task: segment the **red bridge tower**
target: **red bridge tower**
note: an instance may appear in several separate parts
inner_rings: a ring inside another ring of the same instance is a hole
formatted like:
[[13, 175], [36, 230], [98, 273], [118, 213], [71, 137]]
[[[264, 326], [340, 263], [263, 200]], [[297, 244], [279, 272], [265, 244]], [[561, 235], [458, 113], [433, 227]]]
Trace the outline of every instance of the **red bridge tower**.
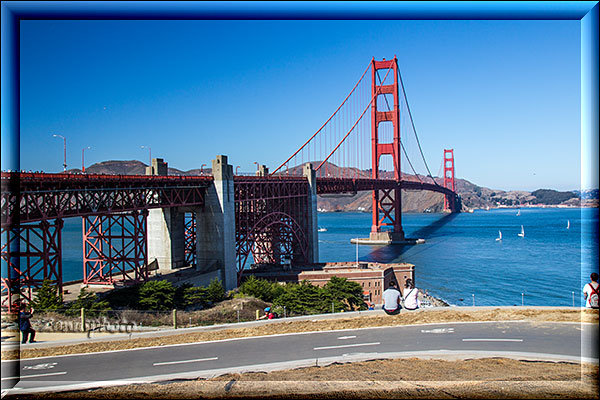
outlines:
[[[397, 57], [391, 60], [376, 61], [372, 58], [372, 95], [371, 118], [372, 166], [372, 179], [385, 178], [380, 176], [380, 159], [382, 155], [391, 155], [393, 159], [394, 179], [398, 184], [394, 189], [373, 190], [373, 219], [370, 240], [375, 241], [386, 241], [391, 242], [404, 241], [404, 234], [401, 222], [401, 189], [400, 185], [401, 175], [400, 161], [401, 157], [399, 99], [398, 84], [398, 72]], [[379, 124], [384, 121], [391, 121], [393, 125], [393, 139], [391, 143], [379, 143]], [[376, 78], [378, 69], [391, 69], [394, 75], [394, 83], [389, 85], [377, 85]], [[393, 94], [393, 109], [389, 111], [378, 111], [378, 96], [387, 94]], [[382, 226], [392, 226], [392, 231], [382, 231]], [[380, 219], [380, 210], [382, 214]]]

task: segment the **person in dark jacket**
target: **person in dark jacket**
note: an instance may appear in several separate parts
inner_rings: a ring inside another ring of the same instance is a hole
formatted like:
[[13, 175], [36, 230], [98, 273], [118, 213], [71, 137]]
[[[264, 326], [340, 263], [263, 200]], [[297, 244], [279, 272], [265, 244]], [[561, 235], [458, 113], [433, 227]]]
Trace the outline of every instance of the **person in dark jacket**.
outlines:
[[21, 343], [25, 344], [29, 337], [29, 343], [35, 342], [35, 337], [36, 331], [32, 328], [31, 324], [30, 319], [33, 316], [34, 310], [32, 307], [28, 312], [28, 306], [25, 304], [21, 304], [19, 318], [19, 326], [22, 333], [22, 339]]

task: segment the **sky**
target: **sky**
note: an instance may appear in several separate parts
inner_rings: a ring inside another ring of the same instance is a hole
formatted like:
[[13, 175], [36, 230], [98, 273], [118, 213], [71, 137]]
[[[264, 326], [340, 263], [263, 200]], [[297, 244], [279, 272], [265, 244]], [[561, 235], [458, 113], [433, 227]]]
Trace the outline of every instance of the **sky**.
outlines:
[[217, 154], [225, 154], [241, 172], [253, 172], [255, 161], [274, 169], [307, 140], [338, 107], [372, 59], [389, 59], [396, 55], [423, 152], [435, 175], [446, 148], [454, 149], [456, 177], [496, 190], [581, 189], [580, 21], [256, 21], [66, 21], [22, 20], [20, 33], [21, 83], [21, 170], [63, 171], [63, 142], [52, 134], [67, 137], [67, 168], [81, 168], [81, 153], [85, 147], [85, 166], [108, 160], [139, 160], [148, 164], [149, 153], [168, 162], [170, 167], [187, 170], [210, 164]]

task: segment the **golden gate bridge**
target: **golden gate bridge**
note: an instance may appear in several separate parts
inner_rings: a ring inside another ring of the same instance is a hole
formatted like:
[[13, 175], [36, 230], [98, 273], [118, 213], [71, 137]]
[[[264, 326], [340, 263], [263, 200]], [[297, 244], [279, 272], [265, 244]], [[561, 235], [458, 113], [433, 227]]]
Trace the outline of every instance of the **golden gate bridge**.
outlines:
[[83, 258], [83, 284], [142, 283], [150, 278], [150, 264], [157, 264], [158, 270], [171, 270], [194, 264], [199, 273], [218, 269], [227, 290], [236, 287], [251, 256], [255, 265], [266, 264], [281, 265], [284, 258], [296, 266], [318, 263], [317, 213], [316, 204], [317, 195], [372, 191], [372, 225], [369, 239], [371, 243], [409, 243], [402, 228], [402, 190], [425, 190], [441, 193], [444, 197], [444, 210], [451, 212], [460, 212], [460, 199], [455, 190], [454, 159], [453, 149], [444, 149], [443, 178], [432, 176], [421, 148], [396, 57], [390, 60], [371, 60], [356, 84], [329, 118], [311, 137], [270, 173], [264, 166], [255, 176], [235, 175], [226, 156], [217, 156], [213, 163], [212, 176], [167, 176], [167, 162], [154, 158], [145, 175], [100, 175], [90, 174], [1, 172], [2, 307], [13, 312], [20, 299], [30, 300], [45, 279], [62, 289], [62, 230], [64, 218], [82, 218]]

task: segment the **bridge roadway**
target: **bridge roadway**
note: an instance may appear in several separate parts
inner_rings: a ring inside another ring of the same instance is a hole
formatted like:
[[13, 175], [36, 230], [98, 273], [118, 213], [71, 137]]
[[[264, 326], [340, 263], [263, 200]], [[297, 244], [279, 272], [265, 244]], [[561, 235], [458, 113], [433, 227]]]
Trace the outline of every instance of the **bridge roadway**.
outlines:
[[[87, 354], [80, 354], [11, 361], [2, 361], [2, 387], [4, 391], [17, 383], [10, 393], [52, 392], [137, 383], [145, 383], [184, 379], [207, 378], [227, 373], [284, 369], [341, 362], [358, 361], [373, 359], [409, 357], [455, 359], [490, 357], [504, 357], [525, 360], [537, 360], [598, 363], [597, 347], [588, 348], [587, 343], [598, 343], [598, 328], [596, 324], [563, 323], [557, 322], [494, 321], [490, 322], [457, 322], [300, 333], [244, 338]], [[260, 321], [240, 324], [273, 323], [277, 321]], [[383, 313], [379, 310], [365, 313]]]
[[[1, 214], [3, 227], [11, 226], [17, 219], [20, 224], [58, 218], [77, 217], [145, 209], [204, 205], [205, 191], [213, 180], [213, 176], [184, 176], [124, 175], [4, 172], [1, 173], [2, 190]], [[361, 191], [396, 188], [399, 184], [395, 180], [387, 179], [353, 178], [317, 178], [317, 194], [354, 193]], [[247, 183], [251, 182], [255, 184], [280, 182], [309, 183], [305, 177], [277, 175], [275, 176], [234, 176], [234, 183]], [[409, 190], [428, 190], [451, 196], [457, 195], [443, 186], [411, 180], [403, 180], [399, 182], [401, 188]]]

